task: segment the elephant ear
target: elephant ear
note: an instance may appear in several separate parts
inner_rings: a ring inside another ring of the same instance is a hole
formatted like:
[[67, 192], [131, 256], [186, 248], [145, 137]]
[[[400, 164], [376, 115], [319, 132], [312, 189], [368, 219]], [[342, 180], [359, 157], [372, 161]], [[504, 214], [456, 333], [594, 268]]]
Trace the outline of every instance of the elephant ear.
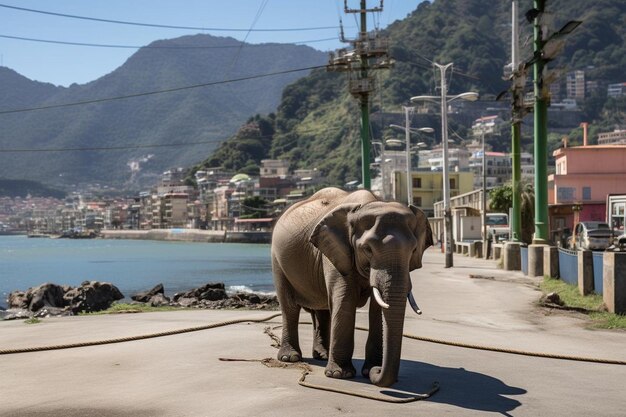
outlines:
[[416, 250], [412, 256], [410, 262], [410, 270], [414, 270], [422, 267], [422, 257], [425, 250], [429, 247], [433, 245], [432, 231], [427, 218], [423, 211], [413, 205], [409, 205], [410, 209], [415, 215], [417, 220], [414, 234], [418, 241]]
[[361, 204], [344, 204], [338, 206], [321, 219], [315, 227], [310, 237], [310, 242], [325, 255], [340, 273], [344, 276], [350, 275], [354, 267], [354, 253], [351, 242], [350, 235], [350, 229], [348, 221], [348, 213], [356, 211], [360, 208]]

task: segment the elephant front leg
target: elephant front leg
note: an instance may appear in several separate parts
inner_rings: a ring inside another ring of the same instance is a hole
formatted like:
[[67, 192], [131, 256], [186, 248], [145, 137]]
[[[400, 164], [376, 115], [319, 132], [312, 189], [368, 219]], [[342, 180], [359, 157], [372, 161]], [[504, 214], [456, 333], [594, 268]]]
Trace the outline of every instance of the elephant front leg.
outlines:
[[344, 293], [343, 289], [341, 295], [335, 294], [334, 301], [331, 306], [331, 319], [330, 348], [328, 362], [324, 372], [327, 377], [338, 378], [352, 378], [356, 375], [356, 371], [352, 363], [352, 357], [354, 349], [354, 334], [356, 307], [356, 297]]
[[312, 354], [314, 359], [328, 360], [328, 355], [330, 335], [330, 312], [327, 310], [313, 310], [311, 314], [313, 325], [313, 345]]
[[382, 366], [383, 355], [382, 352], [382, 312], [381, 308], [375, 300], [371, 296], [369, 304], [369, 330], [366, 347], [365, 359], [361, 373], [364, 377], [369, 378], [370, 368], [378, 366]]

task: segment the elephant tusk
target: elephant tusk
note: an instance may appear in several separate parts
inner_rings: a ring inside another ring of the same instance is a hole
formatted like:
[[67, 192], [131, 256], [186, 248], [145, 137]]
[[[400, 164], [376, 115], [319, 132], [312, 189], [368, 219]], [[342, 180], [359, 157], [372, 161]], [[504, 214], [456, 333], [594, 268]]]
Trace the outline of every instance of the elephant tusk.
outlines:
[[385, 303], [383, 300], [381, 295], [379, 291], [376, 287], [372, 287], [374, 297], [376, 301], [382, 308], [387, 309], [390, 307], [389, 304]]
[[407, 296], [409, 303], [416, 314], [420, 315], [423, 313], [417, 304], [415, 299], [411, 291], [409, 291]]

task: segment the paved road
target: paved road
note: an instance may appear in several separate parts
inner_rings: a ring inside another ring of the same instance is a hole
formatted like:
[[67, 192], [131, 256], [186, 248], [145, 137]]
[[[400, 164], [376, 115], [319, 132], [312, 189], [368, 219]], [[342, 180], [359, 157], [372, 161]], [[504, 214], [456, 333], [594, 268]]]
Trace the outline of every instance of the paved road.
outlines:
[[[239, 324], [203, 331], [134, 342], [57, 351], [0, 356], [0, 416], [273, 416], [341, 416], [346, 415], [441, 416], [482, 416], [491, 414], [521, 416], [623, 416], [626, 367], [547, 359], [468, 349], [404, 339], [400, 377], [393, 389], [407, 393], [424, 392], [437, 380], [442, 388], [430, 400], [404, 404], [390, 404], [302, 387], [296, 383], [302, 372], [298, 369], [267, 368], [258, 362], [222, 362], [219, 358], [263, 359], [276, 355], [265, 329], [269, 326], [280, 335], [278, 318], [263, 324]], [[534, 305], [540, 295], [533, 282], [520, 274], [498, 270], [494, 262], [455, 256], [455, 268], [443, 269], [443, 255], [433, 248], [426, 252], [423, 269], [412, 273], [414, 292], [424, 314], [418, 317], [408, 309], [405, 333], [436, 338], [525, 350], [626, 360], [626, 332], [587, 330], [585, 317], [541, 310]], [[268, 317], [270, 312], [236, 311], [183, 311], [109, 316], [94, 316], [48, 319], [34, 326], [15, 321], [0, 323], [0, 349], [106, 339], [183, 328], [234, 319]], [[374, 387], [362, 378], [340, 382], [323, 377], [323, 363], [307, 360], [314, 371], [306, 381], [369, 394], [402, 396]], [[366, 334], [362, 330], [356, 333], [355, 366], [361, 368]], [[307, 357], [311, 343], [310, 325], [302, 324], [301, 343]], [[364, 309], [357, 316], [359, 325], [367, 326], [367, 314]]]

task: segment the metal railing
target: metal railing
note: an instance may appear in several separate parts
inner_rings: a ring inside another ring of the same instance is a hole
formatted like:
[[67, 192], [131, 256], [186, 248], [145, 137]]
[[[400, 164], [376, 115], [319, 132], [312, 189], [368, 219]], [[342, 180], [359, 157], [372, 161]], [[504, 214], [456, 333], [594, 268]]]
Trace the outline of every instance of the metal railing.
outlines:
[[559, 275], [562, 280], [570, 284], [578, 286], [578, 256], [577, 251], [560, 248], [558, 249], [559, 259]]

